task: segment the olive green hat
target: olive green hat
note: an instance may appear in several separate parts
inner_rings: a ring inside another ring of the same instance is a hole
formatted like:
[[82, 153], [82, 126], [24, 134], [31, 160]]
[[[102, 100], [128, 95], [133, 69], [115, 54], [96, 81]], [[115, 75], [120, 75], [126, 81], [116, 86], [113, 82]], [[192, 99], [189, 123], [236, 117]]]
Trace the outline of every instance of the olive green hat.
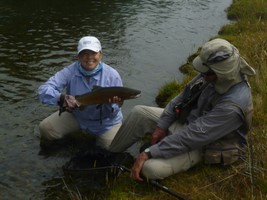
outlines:
[[211, 70], [217, 75], [217, 79], [215, 83], [215, 88], [218, 93], [224, 93], [232, 86], [237, 83], [242, 81], [241, 74], [251, 76], [256, 74], [254, 69], [246, 62], [244, 58], [241, 57], [237, 48], [233, 45], [227, 41], [223, 39], [214, 39], [204, 44], [201, 50], [199, 55], [193, 60], [193, 66], [198, 72], [203, 73], [207, 72], [207, 71]]

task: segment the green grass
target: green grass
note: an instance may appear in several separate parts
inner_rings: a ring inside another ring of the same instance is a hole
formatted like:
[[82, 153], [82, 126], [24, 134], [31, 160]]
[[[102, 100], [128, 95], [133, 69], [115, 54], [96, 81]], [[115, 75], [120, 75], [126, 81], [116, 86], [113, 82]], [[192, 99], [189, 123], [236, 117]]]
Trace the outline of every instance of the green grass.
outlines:
[[[267, 170], [266, 166], [267, 162], [266, 144], [267, 138], [267, 100], [266, 96], [267, 92], [267, 18], [267, 0], [239, 0], [234, 2], [228, 10], [228, 18], [237, 20], [235, 22], [222, 27], [218, 37], [226, 39], [235, 45], [239, 50], [242, 56], [247, 60], [249, 64], [255, 68], [257, 75], [249, 79], [252, 88], [254, 108], [253, 124], [251, 132], [249, 134], [250, 149], [244, 161], [236, 164], [226, 169], [222, 169], [214, 167], [208, 167], [204, 165], [197, 166], [196, 170], [190, 170], [187, 172], [176, 175], [167, 179], [168, 185], [172, 185], [185, 193], [190, 193], [192, 199], [267, 199], [267, 182], [266, 180]], [[189, 58], [187, 63], [182, 68], [192, 68], [191, 65], [192, 58]], [[158, 95], [164, 96], [164, 85]], [[168, 91], [168, 97], [174, 96]], [[187, 77], [192, 77], [192, 74], [187, 73]], [[189, 191], [183, 188], [191, 188]], [[183, 185], [179, 184], [182, 179]], [[191, 71], [187, 69], [185, 72]], [[179, 85], [182, 83], [175, 83]]]
[[[266, 151], [267, 145], [267, 52], [267, 0], [235, 0], [227, 11], [229, 19], [236, 20], [220, 29], [218, 37], [226, 39], [235, 45], [239, 50], [241, 54], [256, 71], [257, 76], [249, 78], [253, 94], [254, 112], [252, 129], [249, 135], [249, 150], [244, 160], [226, 168], [215, 166], [211, 166], [200, 164], [186, 172], [172, 176], [164, 180], [161, 184], [165, 185], [179, 193], [190, 195], [190, 199], [197, 200], [215, 199], [222, 200], [233, 200], [249, 199], [262, 200], [267, 199], [267, 153]], [[110, 193], [107, 198], [111, 200], [120, 199], [163, 200], [174, 199], [173, 197], [164, 192], [155, 190], [154, 188], [146, 184], [137, 183], [131, 180], [127, 173], [120, 177], [111, 185], [109, 185]], [[179, 83], [172, 80], [161, 88], [156, 100], [160, 107], [164, 107], [170, 99], [174, 97], [195, 74], [191, 64], [193, 59], [197, 53], [189, 57], [187, 63], [179, 68], [185, 75], [185, 79]]]

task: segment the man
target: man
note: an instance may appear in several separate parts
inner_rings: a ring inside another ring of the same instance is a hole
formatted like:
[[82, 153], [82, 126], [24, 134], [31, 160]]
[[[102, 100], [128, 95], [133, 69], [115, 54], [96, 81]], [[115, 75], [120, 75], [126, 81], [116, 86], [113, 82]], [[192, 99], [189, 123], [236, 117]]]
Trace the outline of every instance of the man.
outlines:
[[[143, 106], [135, 106], [119, 130], [110, 147], [110, 151], [116, 152], [125, 150], [132, 144], [141, 138], [147, 133], [152, 133], [151, 146], [143, 151], [137, 158], [131, 170], [131, 177], [136, 180], [143, 181], [142, 175], [149, 179], [162, 179], [179, 172], [187, 170], [202, 160], [206, 163], [213, 163], [227, 165], [236, 161], [246, 144], [246, 136], [250, 127], [253, 107], [250, 87], [248, 83], [246, 75], [255, 75], [255, 71], [248, 64], [240, 55], [238, 49], [227, 41], [222, 39], [215, 39], [206, 43], [202, 48], [199, 56], [194, 59], [193, 64], [194, 69], [200, 72], [179, 95], [169, 102], [165, 109]], [[198, 100], [194, 103], [193, 98]]]
[[[82, 130], [96, 137], [97, 145], [104, 148], [108, 148], [122, 122], [123, 117], [122, 115], [121, 108], [122, 102], [120, 98], [116, 96], [107, 103], [100, 105], [92, 105], [88, 106], [84, 109], [79, 109], [74, 96], [91, 92], [94, 86], [110, 87], [113, 86], [122, 86], [122, 81], [118, 72], [113, 68], [103, 62], [102, 59], [103, 55], [100, 41], [95, 36], [85, 36], [78, 41], [77, 54], [78, 60], [59, 71], [38, 88], [39, 98], [43, 104], [58, 105], [65, 108], [68, 112], [56, 112], [44, 119], [39, 126], [41, 138], [41, 147], [48, 149], [53, 144], [57, 145], [56, 141], [57, 141], [67, 135]], [[62, 92], [66, 90], [66, 94]]]

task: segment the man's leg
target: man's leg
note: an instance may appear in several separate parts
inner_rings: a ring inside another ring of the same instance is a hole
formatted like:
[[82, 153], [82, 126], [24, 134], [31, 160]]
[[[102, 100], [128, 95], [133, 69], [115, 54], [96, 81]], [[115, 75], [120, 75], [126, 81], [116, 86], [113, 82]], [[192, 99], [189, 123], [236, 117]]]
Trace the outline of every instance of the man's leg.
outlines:
[[138, 105], [134, 107], [128, 116], [125, 120], [120, 128], [117, 133], [109, 148], [110, 151], [115, 152], [120, 152], [124, 151], [133, 144], [142, 138], [143, 138], [146, 133], [152, 133], [155, 129], [160, 116], [164, 109], [160, 108], [152, 107]]
[[201, 151], [197, 150], [193, 151], [167, 159], [150, 159], [145, 162], [142, 170], [142, 174], [147, 178], [150, 179], [163, 179], [167, 177], [183, 171], [185, 171], [192, 167], [201, 161], [202, 157]]
[[96, 139], [96, 145], [106, 149], [108, 149], [120, 127], [121, 127], [121, 124], [117, 124], [113, 126], [112, 129], [109, 130], [104, 133], [98, 137]]
[[[150, 159], [145, 162], [143, 167], [142, 172], [144, 176], [150, 179], [163, 179], [171, 175], [187, 170], [198, 163], [202, 160], [202, 154], [200, 150], [195, 150], [189, 152], [166, 159], [165, 158], [157, 159]], [[184, 128], [187, 124], [181, 124], [177, 121], [176, 120], [169, 128], [169, 134], [179, 134], [179, 130]]]

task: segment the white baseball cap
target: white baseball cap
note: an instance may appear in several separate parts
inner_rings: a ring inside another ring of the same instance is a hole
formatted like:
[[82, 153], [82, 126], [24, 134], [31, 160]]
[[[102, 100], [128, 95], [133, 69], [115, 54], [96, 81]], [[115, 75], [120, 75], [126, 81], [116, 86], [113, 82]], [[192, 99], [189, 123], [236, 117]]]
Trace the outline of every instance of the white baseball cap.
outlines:
[[90, 50], [96, 52], [97, 52], [101, 51], [102, 47], [101, 49], [101, 44], [99, 40], [96, 37], [92, 36], [86, 36], [82, 38], [81, 38], [78, 43], [77, 52], [78, 55], [81, 51], [86, 50]]

